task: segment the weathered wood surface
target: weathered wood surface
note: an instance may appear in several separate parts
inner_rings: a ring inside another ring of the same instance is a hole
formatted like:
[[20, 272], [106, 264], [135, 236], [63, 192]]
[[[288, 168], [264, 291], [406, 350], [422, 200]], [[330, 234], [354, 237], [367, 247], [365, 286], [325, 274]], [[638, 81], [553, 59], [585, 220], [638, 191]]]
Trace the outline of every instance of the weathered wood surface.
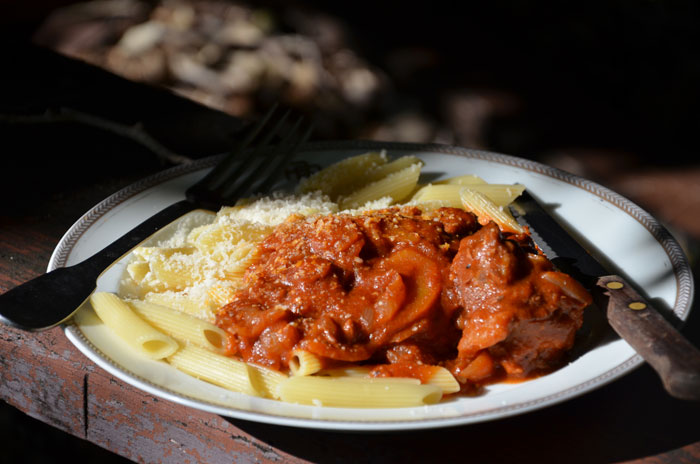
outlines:
[[[700, 463], [700, 404], [680, 401], [667, 396], [654, 372], [645, 365], [621, 379], [581, 397], [539, 411], [507, 419], [441, 430], [367, 434], [306, 430], [236, 420], [187, 408], [140, 391], [102, 371], [73, 347], [59, 328], [40, 333], [28, 333], [0, 326], [0, 398], [21, 411], [67, 433], [86, 440], [119, 455], [138, 462], [239, 462], [243, 463], [358, 462], [434, 462], [436, 449], [443, 462], [496, 462], [509, 461], [546, 463], [582, 462]], [[111, 138], [107, 148], [101, 135], [74, 126], [27, 131], [20, 128], [17, 137], [30, 143], [17, 152], [12, 197], [4, 197], [0, 218], [0, 293], [44, 271], [55, 244], [68, 227], [93, 205], [120, 188], [164, 166], [136, 147]], [[37, 172], [36, 154], [71, 142], [73, 151], [65, 152], [55, 161], [45, 161]], [[696, 308], [683, 331], [691, 342], [700, 346], [700, 312]], [[74, 166], [88, 166], [92, 174], [84, 177]], [[81, 158], [99, 146], [99, 158]]]

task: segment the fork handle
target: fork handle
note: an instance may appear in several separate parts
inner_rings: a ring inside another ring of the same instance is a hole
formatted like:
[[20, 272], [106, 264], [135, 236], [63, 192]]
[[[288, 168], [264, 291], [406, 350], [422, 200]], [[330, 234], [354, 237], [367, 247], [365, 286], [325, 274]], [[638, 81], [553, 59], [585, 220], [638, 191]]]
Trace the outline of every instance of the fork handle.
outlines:
[[35, 278], [0, 295], [0, 322], [25, 330], [36, 331], [48, 329], [66, 321], [89, 296], [95, 289], [97, 279], [104, 270], [154, 233], [171, 222], [196, 208], [192, 202], [183, 200], [164, 209], [148, 219], [91, 257], [77, 264], [67, 267], [59, 268]]
[[666, 390], [673, 396], [680, 399], [700, 401], [700, 351], [692, 344], [657, 311], [648, 300], [644, 299], [635, 289], [619, 276], [610, 275], [599, 278], [598, 285], [609, 299], [607, 303], [607, 317], [612, 328], [642, 356], [658, 373]]

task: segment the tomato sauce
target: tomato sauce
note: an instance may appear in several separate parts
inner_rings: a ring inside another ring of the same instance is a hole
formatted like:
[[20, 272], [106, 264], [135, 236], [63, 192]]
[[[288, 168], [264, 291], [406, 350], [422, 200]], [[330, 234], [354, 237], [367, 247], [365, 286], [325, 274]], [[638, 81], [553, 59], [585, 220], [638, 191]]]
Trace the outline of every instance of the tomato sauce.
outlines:
[[229, 333], [228, 354], [241, 356], [245, 361], [286, 371], [295, 349], [303, 349], [320, 357], [328, 367], [353, 363], [373, 366], [373, 376], [408, 376], [425, 380], [428, 365], [441, 365], [449, 369], [464, 386], [483, 384], [498, 378], [521, 377], [554, 367], [573, 344], [575, 331], [581, 326], [583, 308], [590, 303], [590, 296], [575, 280], [555, 270], [548, 260], [536, 252], [525, 235], [504, 235], [494, 223], [482, 227], [473, 214], [452, 207], [425, 212], [413, 206], [368, 212], [360, 215], [339, 214], [313, 218], [291, 217], [258, 245], [258, 259], [246, 272], [243, 288], [218, 313], [217, 324]]

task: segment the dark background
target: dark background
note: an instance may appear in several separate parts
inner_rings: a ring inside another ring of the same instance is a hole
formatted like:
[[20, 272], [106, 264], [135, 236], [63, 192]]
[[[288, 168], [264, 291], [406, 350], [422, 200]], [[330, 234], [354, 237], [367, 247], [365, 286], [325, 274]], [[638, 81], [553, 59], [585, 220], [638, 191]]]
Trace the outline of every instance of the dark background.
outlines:
[[[700, 123], [700, 31], [700, 5], [691, 1], [524, 2], [512, 1], [478, 2], [431, 1], [409, 6], [406, 2], [361, 0], [352, 2], [288, 2], [266, 1], [247, 3], [269, 14], [276, 21], [277, 33], [295, 33], [317, 40], [330, 25], [340, 46], [350, 50], [382, 83], [367, 102], [331, 101], [338, 96], [318, 94], [306, 99], [291, 95], [288, 88], [269, 88], [244, 96], [226, 108], [239, 117], [256, 117], [274, 100], [283, 100], [318, 120], [316, 138], [366, 138], [445, 143], [490, 150], [542, 161], [609, 186], [653, 212], [659, 204], [675, 206], [661, 218], [682, 238], [700, 239], [700, 225], [691, 219], [700, 207], [696, 175], [700, 168], [696, 138]], [[39, 36], [43, 48], [64, 50], [106, 66], [106, 42], [116, 42], [126, 25], [146, 18], [68, 19], [54, 7], [73, 4], [66, 0], [4, 3], [1, 39], [6, 50], [4, 62], [6, 84], [2, 89], [1, 114], [37, 114], [61, 104], [52, 97], [51, 69], [27, 61], [19, 64], [42, 76], [33, 94], [20, 94], [8, 78], [23, 45]], [[90, 156], [91, 142], [79, 144], [48, 123], [23, 129], [47, 131], [47, 137], [31, 137], [6, 121], [0, 127], [7, 142], [16, 142], [30, 160], [46, 152], [51, 174], [62, 168], [55, 148], [68, 141], [73, 147], [65, 156]], [[88, 112], [110, 111], [108, 102], [130, 99], [138, 111], [145, 111], [131, 95], [106, 95], [86, 103]], [[166, 145], [175, 134], [160, 127], [154, 132]], [[82, 45], [93, 40], [102, 27], [102, 48]], [[161, 125], [172, 122], [172, 115], [161, 113]], [[169, 76], [148, 85], [170, 85]], [[159, 117], [157, 109], [147, 109], [152, 122]], [[148, 163], [148, 157], [141, 152], [134, 158]], [[2, 184], [12, 183], [18, 176], [14, 175]], [[36, 174], [33, 164], [25, 169]], [[131, 123], [140, 117], [135, 110]]]
[[[343, 42], [382, 76], [386, 83], [368, 106], [339, 106], [328, 113], [316, 100], [297, 103], [301, 111], [336, 122], [318, 133], [316, 138], [410, 138], [400, 123], [402, 115], [414, 115], [421, 123], [423, 142], [437, 141], [507, 153], [552, 164], [612, 187], [654, 213], [659, 205], [674, 204], [661, 218], [684, 246], [695, 268], [700, 232], [700, 164], [697, 141], [700, 105], [700, 7], [693, 1], [527, 2], [388, 2], [361, 0], [350, 2], [252, 2], [278, 16], [280, 30], [294, 31], [294, 12], [313, 18], [318, 15], [342, 25]], [[103, 131], [76, 139], [73, 123], [30, 125], [17, 123], [16, 116], [39, 115], [60, 103], [51, 92], [54, 84], [51, 67], [25, 59], [36, 33], [57, 8], [73, 2], [46, 0], [4, 3], [0, 8], [2, 50], [0, 81], [0, 130], [5, 154], [12, 147], [12, 164], [3, 156], [0, 214], [11, 215], [33, 206], [42, 195], [59, 195], [67, 180], [80, 178], [73, 167], [78, 160], [87, 160], [86, 168], [98, 176], [100, 165], [116, 166], [111, 176], [168, 165], [137, 145], [126, 154], [119, 143], [105, 143]], [[58, 449], [63, 456], [118, 462], [117, 457], [37, 422], [4, 403], [0, 407], [0, 432], [14, 462], [53, 462]], [[224, 147], [231, 134], [227, 133], [214, 143], [185, 146], [182, 153], [196, 158]], [[104, 101], [85, 102], [87, 109], [109, 113], [109, 102], [133, 98], [131, 94], [104, 96]], [[276, 95], [257, 95], [253, 106], [237, 115], [252, 118]], [[173, 131], [155, 127], [153, 131], [166, 145], [184, 147]], [[36, 90], [18, 89], [18, 78], [35, 75]], [[168, 122], [172, 116], [150, 107], [149, 118]], [[698, 328], [695, 313], [688, 325]], [[146, 111], [133, 101], [134, 112]], [[55, 88], [70, 88], [69, 82]], [[16, 193], [8, 202], [7, 192]], [[128, 113], [114, 116], [129, 119]]]

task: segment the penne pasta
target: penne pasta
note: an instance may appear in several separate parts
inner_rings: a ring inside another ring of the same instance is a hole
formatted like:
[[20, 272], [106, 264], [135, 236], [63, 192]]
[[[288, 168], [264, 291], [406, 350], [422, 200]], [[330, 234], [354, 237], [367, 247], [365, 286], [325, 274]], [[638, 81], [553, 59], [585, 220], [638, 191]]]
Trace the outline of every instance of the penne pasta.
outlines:
[[189, 296], [182, 292], [166, 291], [164, 292], [152, 292], [145, 294], [143, 299], [148, 302], [154, 304], [169, 307], [204, 320], [211, 321], [214, 319], [214, 310], [218, 305], [207, 304]]
[[435, 184], [441, 185], [445, 184], [449, 185], [453, 185], [472, 186], [482, 184], [486, 184], [487, 182], [478, 176], [469, 174], [470, 175], [465, 175], [453, 177], [435, 182]]
[[320, 375], [334, 377], [368, 377], [371, 370], [371, 368], [366, 366], [346, 366], [337, 368], [323, 369], [317, 373]]
[[[438, 386], [444, 394], [456, 393], [460, 390], [460, 386], [458, 382], [448, 370], [440, 366], [424, 366], [431, 371], [426, 380], [425, 384]], [[337, 368], [325, 369], [318, 372], [318, 375], [333, 377], [350, 378], [363, 378], [370, 379], [371, 367], [365, 366], [349, 366]], [[376, 379], [392, 379], [389, 377], [381, 377]]]
[[431, 366], [432, 373], [426, 382], [426, 384], [438, 386], [442, 390], [443, 394], [447, 394], [459, 392], [461, 388], [459, 383], [451, 373], [446, 368], [439, 366]]
[[211, 302], [215, 307], [220, 307], [231, 301], [237, 289], [237, 284], [239, 284], [242, 279], [242, 275], [241, 277], [236, 279], [237, 280], [230, 285], [218, 284], [211, 287], [208, 291], [208, 295]]
[[391, 379], [340, 378], [316, 376], [292, 376], [280, 383], [278, 387], [279, 396], [283, 401], [300, 404], [333, 407], [349, 407], [382, 408], [421, 406], [436, 403], [442, 398], [442, 391], [439, 387], [432, 385], [421, 385], [410, 381]]
[[143, 301], [135, 300], [128, 302], [132, 309], [141, 317], [166, 334], [186, 344], [193, 343], [214, 352], [221, 353], [225, 351], [227, 340], [227, 335], [225, 331], [211, 323], [171, 308]]
[[176, 290], [183, 290], [195, 284], [198, 280], [197, 274], [197, 269], [186, 262], [176, 259], [155, 259], [149, 263], [154, 280], [153, 286], [157, 291]]
[[256, 390], [261, 393], [261, 396], [268, 398], [279, 399], [279, 385], [288, 378], [288, 376], [280, 372], [260, 366], [249, 364], [249, 370], [248, 372], [252, 383]]
[[441, 206], [462, 208], [462, 203], [460, 193], [460, 191], [463, 187], [459, 185], [446, 184], [442, 185], [430, 184], [421, 188], [412, 196], [411, 201], [413, 203], [430, 203], [434, 202], [440, 204]]
[[379, 180], [389, 175], [397, 172], [409, 167], [417, 164], [422, 167], [424, 164], [422, 160], [414, 156], [404, 156], [390, 162], [371, 168], [361, 180], [363, 186]]
[[103, 323], [139, 352], [152, 359], [161, 359], [171, 355], [178, 349], [177, 341], [159, 331], [135, 314], [127, 303], [114, 294], [105, 292], [96, 292], [91, 295], [90, 300], [92, 306], [96, 313]]
[[222, 272], [224, 280], [232, 283], [233, 285], [238, 286], [242, 280], [247, 268], [257, 260], [256, 248], [257, 242], [244, 241], [238, 243], [234, 250], [232, 250], [227, 260], [222, 265]]
[[339, 199], [340, 209], [351, 209], [358, 208], [366, 203], [386, 197], [390, 197], [393, 203], [403, 200], [409, 196], [417, 184], [420, 173], [421, 164], [415, 164], [387, 176], [375, 182], [370, 183], [347, 196]]
[[147, 261], [141, 260], [135, 260], [127, 265], [127, 271], [130, 276], [134, 282], [141, 285], [146, 284], [146, 280], [149, 272], [150, 272], [150, 266]]
[[213, 259], [220, 261], [225, 257], [220, 254], [222, 248], [221, 243], [238, 243], [243, 237], [243, 233], [239, 228], [232, 225], [224, 225], [215, 223], [198, 227], [192, 230], [187, 237], [187, 242], [191, 244], [199, 250], [199, 252], [212, 256]]
[[483, 194], [498, 206], [506, 206], [513, 202], [525, 190], [525, 186], [521, 184], [515, 184], [511, 185], [505, 184], [484, 184], [482, 185], [473, 185], [468, 187], [475, 191], [477, 191]]
[[238, 223], [234, 222], [225, 224], [218, 223], [202, 226], [193, 230], [186, 239], [201, 252], [210, 256], [217, 261], [221, 261], [227, 258], [230, 250], [222, 247], [224, 243], [233, 245], [241, 243], [256, 243], [260, 241], [272, 231], [273, 227], [254, 224], [246, 221]]
[[141, 247], [134, 248], [133, 253], [144, 260], [148, 261], [154, 257], [170, 258], [177, 254], [186, 255], [190, 254], [194, 252], [194, 248], [189, 246], [177, 247]]
[[133, 253], [139, 258], [128, 265], [126, 270], [137, 283], [139, 278], [147, 291], [181, 290], [190, 286], [198, 280], [196, 267], [192, 265], [192, 256], [196, 249], [192, 247], [163, 248], [157, 247], [137, 247]]
[[164, 291], [165, 289], [164, 285], [156, 279], [151, 270], [149, 262], [137, 257], [137, 259], [128, 264], [126, 270], [127, 274], [127, 278], [130, 282], [129, 287], [133, 289], [130, 293], [138, 297], [143, 297], [144, 294], [151, 292]]
[[369, 382], [374, 383], [391, 385], [396, 384], [400, 384], [421, 385], [421, 380], [411, 377], [368, 377], [350, 376], [348, 377], [338, 377], [339, 380], [343, 380], [349, 382], [356, 382], [357, 384], [361, 384]]
[[270, 398], [278, 398], [278, 385], [288, 377], [283, 374], [266, 368], [245, 363], [241, 361], [209, 351], [193, 345], [183, 347], [168, 358], [168, 362], [178, 369], [197, 378], [233, 391]]
[[[414, 203], [418, 203], [439, 202], [446, 206], [459, 208], [463, 207], [461, 196], [461, 191], [465, 185], [455, 184], [430, 184], [418, 190], [413, 196], [411, 200]], [[524, 190], [524, 186], [520, 184], [509, 185], [503, 184], [485, 184], [471, 185], [468, 188], [484, 195], [498, 206], [506, 206], [513, 202]]]
[[252, 368], [247, 364], [232, 358], [217, 354], [203, 348], [192, 345], [182, 347], [176, 352], [168, 357], [167, 361], [176, 368], [188, 374], [197, 378], [233, 391], [239, 392], [254, 396], [263, 396], [261, 392], [253, 386], [249, 372]]
[[301, 181], [297, 189], [298, 193], [304, 193], [316, 191], [320, 191], [334, 200], [343, 195], [347, 195], [354, 190], [365, 181], [365, 176], [368, 171], [372, 169], [387, 163], [387, 157], [385, 151], [379, 152], [371, 152], [345, 159], [329, 166]]
[[155, 288], [148, 284], [148, 274], [150, 271], [150, 267], [146, 261], [137, 260], [127, 264], [126, 271], [120, 283], [119, 294], [125, 296], [136, 298], [141, 298], [149, 292], [155, 291]]
[[487, 197], [483, 194], [475, 190], [465, 187], [460, 191], [463, 207], [467, 210], [476, 214], [482, 224], [492, 221], [496, 223], [502, 230], [518, 233], [523, 233], [524, 229], [522, 227], [504, 207], [499, 207]]
[[289, 363], [291, 373], [294, 375], [303, 376], [314, 374], [321, 370], [322, 366], [322, 363], [320, 358], [314, 354], [304, 350], [295, 350], [292, 355], [292, 358]]

